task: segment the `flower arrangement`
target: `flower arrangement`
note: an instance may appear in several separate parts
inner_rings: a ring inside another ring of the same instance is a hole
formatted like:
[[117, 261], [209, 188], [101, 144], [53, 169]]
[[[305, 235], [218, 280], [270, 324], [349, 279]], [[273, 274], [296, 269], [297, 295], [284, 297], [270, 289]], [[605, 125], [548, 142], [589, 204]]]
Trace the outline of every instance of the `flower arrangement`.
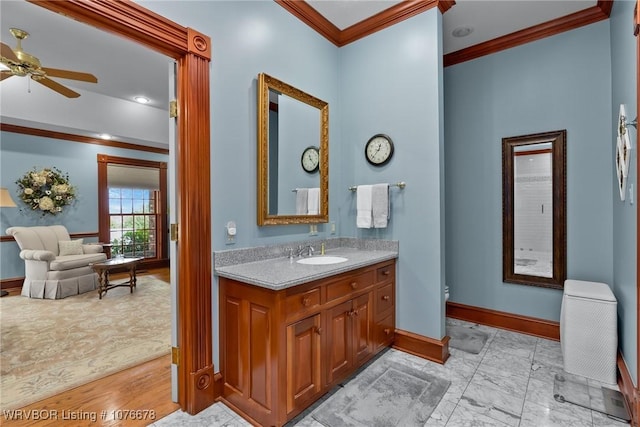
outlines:
[[33, 210], [41, 210], [43, 215], [48, 214], [56, 215], [62, 211], [63, 207], [70, 204], [74, 201], [76, 188], [69, 184], [68, 174], [64, 174], [58, 169], [54, 167], [38, 170], [34, 167], [32, 171], [27, 172], [24, 176], [15, 182], [19, 187], [19, 198]]

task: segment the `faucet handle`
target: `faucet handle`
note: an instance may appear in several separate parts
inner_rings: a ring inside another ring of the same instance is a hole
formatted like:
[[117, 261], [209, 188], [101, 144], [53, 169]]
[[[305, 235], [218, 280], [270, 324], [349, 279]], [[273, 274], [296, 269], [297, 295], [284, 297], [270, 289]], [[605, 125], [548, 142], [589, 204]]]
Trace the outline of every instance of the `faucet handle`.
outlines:
[[294, 258], [293, 253], [293, 248], [291, 247], [286, 247], [285, 250], [289, 259], [293, 259]]

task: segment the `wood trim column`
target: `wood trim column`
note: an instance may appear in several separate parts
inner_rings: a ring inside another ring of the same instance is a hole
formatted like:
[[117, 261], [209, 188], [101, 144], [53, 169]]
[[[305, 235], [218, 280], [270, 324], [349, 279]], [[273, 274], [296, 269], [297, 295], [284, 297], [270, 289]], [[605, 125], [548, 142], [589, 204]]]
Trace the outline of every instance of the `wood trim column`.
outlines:
[[209, 69], [210, 41], [208, 37], [189, 29], [189, 53], [179, 60], [178, 73], [178, 132], [180, 141], [177, 156], [179, 198], [178, 215], [178, 251], [180, 255], [178, 262], [178, 311], [181, 315], [178, 342], [181, 353], [179, 391], [180, 405], [193, 415], [214, 403], [214, 377], [212, 336], [211, 251], [210, 180], [210, 107], [209, 102], [210, 90]]

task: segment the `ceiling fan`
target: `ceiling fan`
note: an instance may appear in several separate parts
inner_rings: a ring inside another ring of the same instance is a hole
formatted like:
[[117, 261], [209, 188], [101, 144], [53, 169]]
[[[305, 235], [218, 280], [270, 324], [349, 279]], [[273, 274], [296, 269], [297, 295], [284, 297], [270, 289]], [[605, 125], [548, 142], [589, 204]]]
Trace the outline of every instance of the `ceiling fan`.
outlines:
[[16, 49], [12, 49], [4, 43], [0, 42], [0, 62], [10, 69], [0, 71], [0, 81], [16, 75], [20, 77], [29, 76], [33, 80], [69, 98], [78, 98], [80, 94], [55, 81], [48, 77], [55, 77], [93, 83], [97, 83], [97, 78], [92, 74], [67, 70], [44, 67], [42, 67], [38, 58], [27, 53], [22, 50], [21, 41], [28, 37], [29, 33], [23, 30], [16, 28], [9, 28], [11, 33], [17, 41]]

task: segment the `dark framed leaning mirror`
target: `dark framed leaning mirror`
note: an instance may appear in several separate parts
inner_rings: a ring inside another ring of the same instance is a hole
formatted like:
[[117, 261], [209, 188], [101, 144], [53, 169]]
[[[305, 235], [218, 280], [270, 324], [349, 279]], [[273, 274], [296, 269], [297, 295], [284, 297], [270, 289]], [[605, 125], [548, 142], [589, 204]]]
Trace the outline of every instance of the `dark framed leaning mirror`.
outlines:
[[522, 136], [502, 138], [503, 174], [503, 282], [562, 289], [566, 275], [566, 129]]

